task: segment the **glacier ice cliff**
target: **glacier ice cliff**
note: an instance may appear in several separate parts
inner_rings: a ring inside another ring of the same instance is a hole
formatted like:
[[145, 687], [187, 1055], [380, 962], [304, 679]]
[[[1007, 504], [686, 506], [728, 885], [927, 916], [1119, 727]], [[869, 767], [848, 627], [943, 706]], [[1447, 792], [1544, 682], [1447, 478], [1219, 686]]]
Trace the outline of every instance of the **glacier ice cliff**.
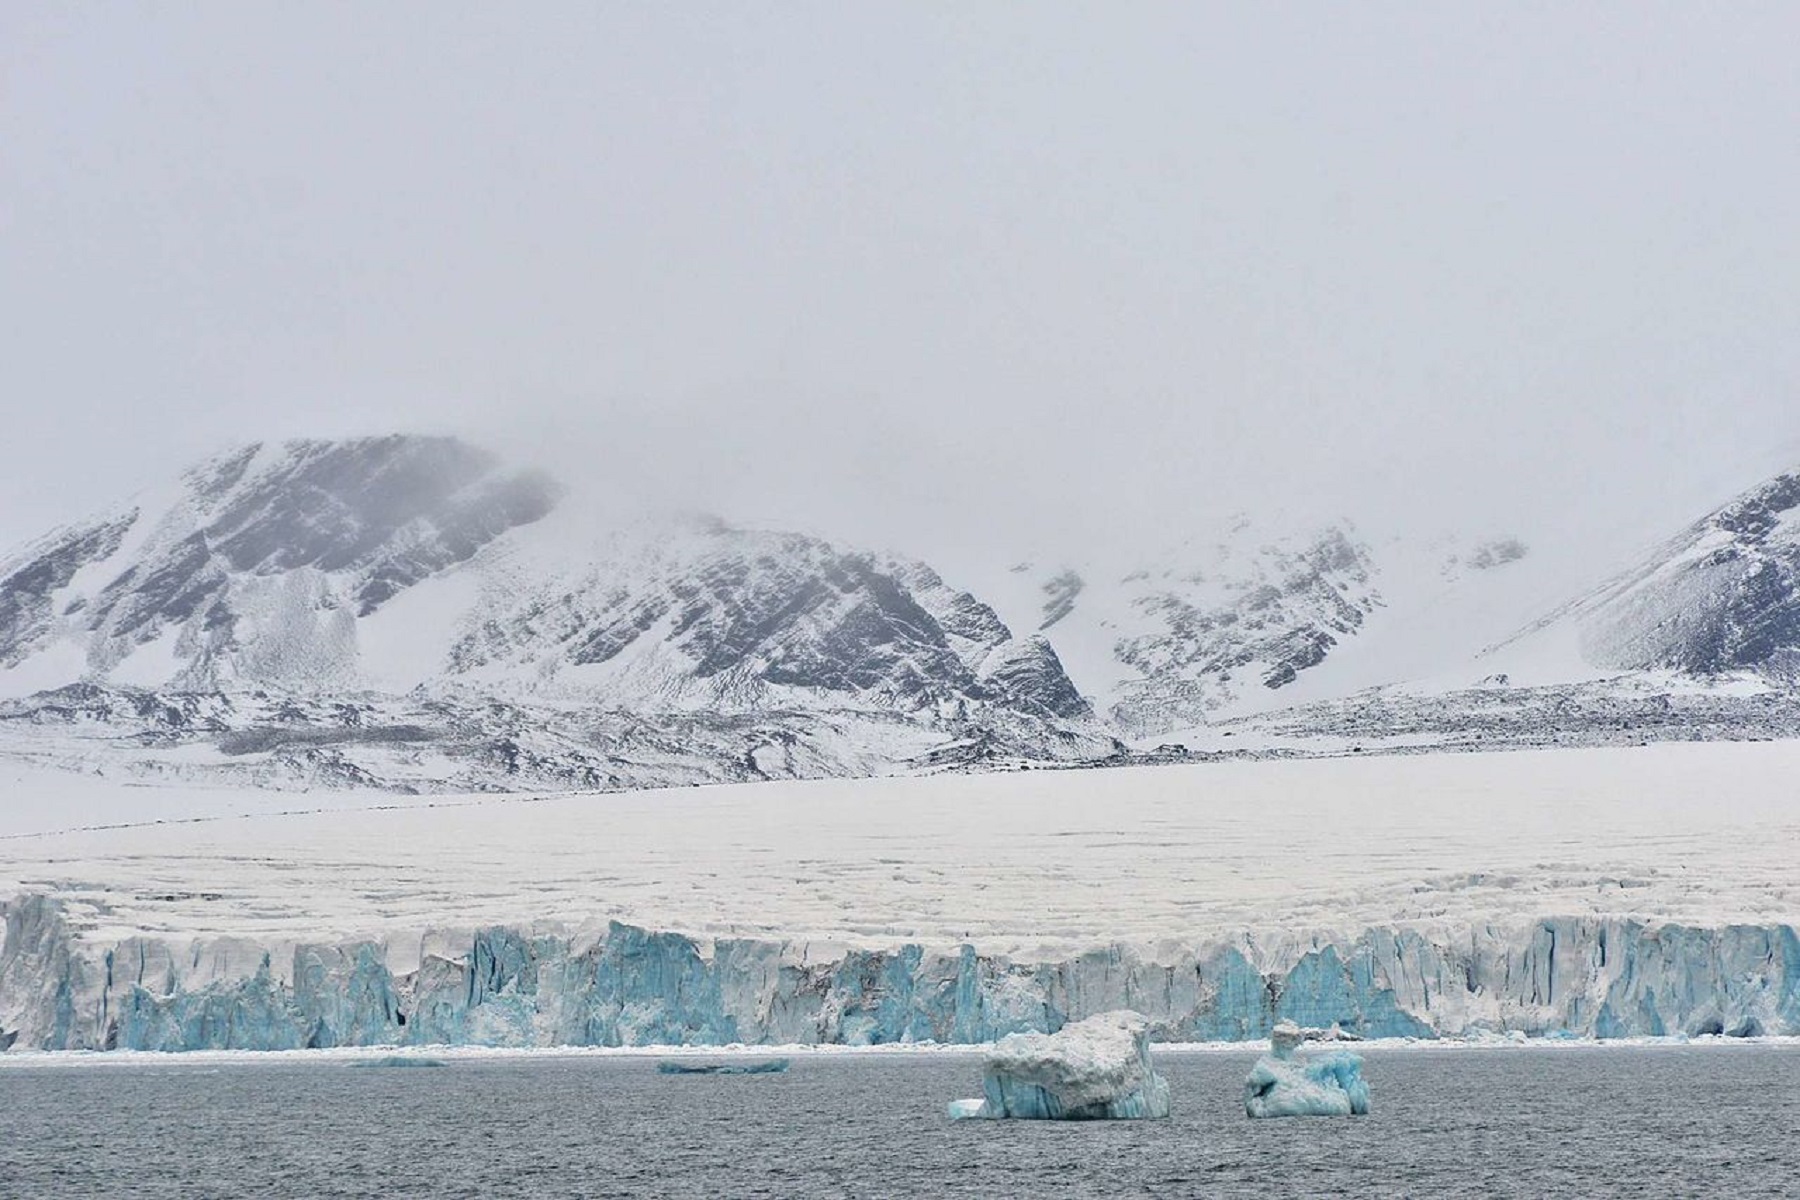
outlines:
[[277, 1049], [363, 1045], [589, 1046], [993, 1041], [1017, 1031], [1052, 1031], [1091, 1015], [1126, 1007], [1145, 1014], [1158, 1041], [1260, 1040], [1281, 1020], [1373, 1037], [1430, 1037], [1513, 1031], [1587, 1036], [1800, 1034], [1800, 936], [1792, 925], [1694, 926], [1621, 918], [1557, 918], [1517, 925], [1369, 929], [1353, 937], [1263, 942], [1248, 936], [1157, 960], [1126, 946], [1111, 946], [1053, 961], [1028, 962], [960, 947], [829, 948], [757, 938], [698, 938], [619, 923], [573, 931], [501, 927], [388, 933], [384, 938], [295, 944], [244, 937], [108, 936], [78, 926], [58, 900], [33, 892], [0, 903], [0, 1047], [52, 1049]]
[[1370, 1107], [1369, 1089], [1361, 1074], [1362, 1059], [1355, 1054], [1339, 1051], [1309, 1056], [1296, 1054], [1307, 1032], [1285, 1020], [1270, 1031], [1271, 1053], [1258, 1058], [1245, 1083], [1245, 1113], [1253, 1118], [1318, 1115], [1341, 1116], [1367, 1114]]
[[1095, 1015], [1066, 1025], [1055, 1033], [1014, 1033], [1000, 1039], [986, 1055], [982, 1099], [950, 1102], [947, 1112], [950, 1118], [1077, 1120], [1112, 1119], [1158, 1119], [1170, 1116], [1169, 1085], [1149, 1062], [1150, 1021], [1136, 1012], [1123, 1010]]

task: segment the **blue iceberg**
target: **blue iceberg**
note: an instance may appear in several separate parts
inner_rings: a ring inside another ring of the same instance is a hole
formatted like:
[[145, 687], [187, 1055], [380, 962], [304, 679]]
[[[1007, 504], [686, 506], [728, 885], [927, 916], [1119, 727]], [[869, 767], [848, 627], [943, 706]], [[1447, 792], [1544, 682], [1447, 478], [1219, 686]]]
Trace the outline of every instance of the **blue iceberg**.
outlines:
[[1300, 1044], [1318, 1032], [1303, 1030], [1290, 1022], [1281, 1022], [1271, 1033], [1271, 1053], [1258, 1059], [1245, 1083], [1245, 1110], [1251, 1118], [1298, 1116], [1343, 1116], [1368, 1114], [1370, 1106], [1369, 1089], [1361, 1074], [1361, 1056], [1340, 1050], [1312, 1056], [1297, 1055]]
[[1170, 1116], [1169, 1086], [1149, 1061], [1149, 1019], [1135, 1012], [1121, 1010], [1101, 1014], [1067, 1025], [1053, 1035], [1031, 1032], [1011, 1034], [997, 1042], [989, 1052], [985, 1066], [983, 1098], [950, 1102], [946, 1112], [951, 1119], [1044, 1119], [1051, 1120], [1156, 1119]]

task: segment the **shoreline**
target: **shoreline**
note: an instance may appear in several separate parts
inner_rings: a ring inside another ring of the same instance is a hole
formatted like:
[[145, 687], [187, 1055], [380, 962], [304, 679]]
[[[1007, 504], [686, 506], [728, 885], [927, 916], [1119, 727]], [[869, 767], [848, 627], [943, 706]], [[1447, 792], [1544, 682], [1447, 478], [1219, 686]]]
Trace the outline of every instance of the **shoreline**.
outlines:
[[[392, 1059], [479, 1062], [518, 1059], [828, 1059], [909, 1056], [975, 1057], [986, 1053], [993, 1043], [941, 1043], [919, 1042], [856, 1046], [829, 1044], [591, 1047], [489, 1047], [465, 1045], [378, 1046], [280, 1050], [104, 1051], [11, 1050], [0, 1054], [0, 1070], [39, 1067], [113, 1067], [234, 1065], [304, 1063], [323, 1065], [369, 1063]], [[1503, 1035], [1472, 1038], [1390, 1038], [1313, 1042], [1308, 1045], [1357, 1052], [1613, 1051], [1617, 1050], [1737, 1047], [1800, 1051], [1800, 1035], [1733, 1037], [1718, 1035], [1613, 1038], [1513, 1037]], [[1260, 1054], [1266, 1051], [1266, 1040], [1226, 1042], [1151, 1042], [1152, 1055]]]

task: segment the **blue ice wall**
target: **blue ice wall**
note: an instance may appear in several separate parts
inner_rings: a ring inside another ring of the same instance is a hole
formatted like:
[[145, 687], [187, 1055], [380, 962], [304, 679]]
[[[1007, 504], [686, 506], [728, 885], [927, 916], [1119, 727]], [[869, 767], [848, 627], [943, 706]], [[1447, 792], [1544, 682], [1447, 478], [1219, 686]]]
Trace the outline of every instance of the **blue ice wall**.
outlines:
[[744, 939], [706, 941], [614, 923], [598, 938], [534, 935], [503, 927], [486, 928], [396, 971], [383, 944], [364, 941], [269, 948], [239, 941], [170, 943], [138, 937], [104, 948], [77, 937], [54, 900], [23, 895], [0, 905], [0, 1046], [64, 1049], [274, 1049], [386, 1044], [575, 1045], [981, 1042], [1026, 1029], [1050, 1030], [1097, 1012], [1130, 1007], [1151, 1017], [1158, 1040], [1261, 1040], [1279, 1019], [1373, 1036], [1433, 1036], [1518, 1030], [1530, 1035], [1800, 1034], [1800, 937], [1791, 925], [1698, 927], [1627, 920], [1562, 919], [1428, 936], [1412, 929], [1378, 929], [1285, 951], [1277, 962], [1246, 938], [1170, 963], [1152, 962], [1116, 945], [1055, 962], [1019, 962], [965, 946], [936, 950], [912, 944], [884, 950], [850, 950], [822, 963], [781, 942]]

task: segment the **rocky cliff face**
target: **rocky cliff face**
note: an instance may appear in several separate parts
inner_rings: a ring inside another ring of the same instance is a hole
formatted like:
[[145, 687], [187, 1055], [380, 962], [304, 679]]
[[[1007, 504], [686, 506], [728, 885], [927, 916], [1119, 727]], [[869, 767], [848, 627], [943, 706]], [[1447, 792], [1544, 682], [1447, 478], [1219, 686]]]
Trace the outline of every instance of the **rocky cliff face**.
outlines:
[[[59, 531], [34, 544], [0, 568], [0, 666], [15, 667], [43, 645], [56, 628], [56, 597], [71, 585], [77, 572], [91, 564], [103, 562], [117, 553], [124, 538], [138, 519], [137, 509], [131, 509], [116, 517]], [[65, 615], [74, 615], [86, 606], [80, 597], [70, 600]]]

